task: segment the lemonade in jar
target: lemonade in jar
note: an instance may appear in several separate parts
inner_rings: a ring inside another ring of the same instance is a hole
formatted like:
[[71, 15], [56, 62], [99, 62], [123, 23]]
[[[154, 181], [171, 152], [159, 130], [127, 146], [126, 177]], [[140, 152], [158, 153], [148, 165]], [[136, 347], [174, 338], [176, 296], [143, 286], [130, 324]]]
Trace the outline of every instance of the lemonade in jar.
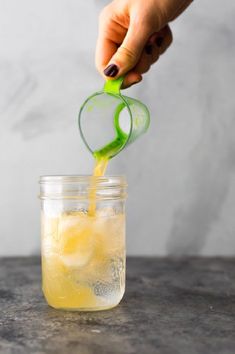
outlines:
[[111, 177], [95, 176], [42, 176], [40, 180], [42, 247], [42, 282], [43, 292], [48, 304], [55, 308], [71, 310], [92, 311], [107, 309], [114, 307], [119, 303], [123, 296], [125, 288], [125, 252], [125, 214], [126, 182], [124, 177], [116, 176]]

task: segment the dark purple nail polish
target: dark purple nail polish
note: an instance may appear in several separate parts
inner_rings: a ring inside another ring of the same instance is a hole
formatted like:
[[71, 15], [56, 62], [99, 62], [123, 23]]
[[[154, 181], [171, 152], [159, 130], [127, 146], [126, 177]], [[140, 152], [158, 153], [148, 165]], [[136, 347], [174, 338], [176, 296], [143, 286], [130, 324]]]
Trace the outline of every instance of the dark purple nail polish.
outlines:
[[149, 44], [145, 46], [145, 52], [149, 55], [151, 55], [153, 50], [153, 48], [151, 44]]
[[155, 39], [157, 40], [155, 42], [158, 48], [159, 46], [159, 49], [162, 45], [164, 38], [163, 37], [159, 37]]
[[104, 73], [106, 76], [111, 77], [115, 77], [117, 74], [119, 70], [120, 69], [116, 66], [118, 65], [113, 64], [110, 64], [109, 66], [105, 68]]

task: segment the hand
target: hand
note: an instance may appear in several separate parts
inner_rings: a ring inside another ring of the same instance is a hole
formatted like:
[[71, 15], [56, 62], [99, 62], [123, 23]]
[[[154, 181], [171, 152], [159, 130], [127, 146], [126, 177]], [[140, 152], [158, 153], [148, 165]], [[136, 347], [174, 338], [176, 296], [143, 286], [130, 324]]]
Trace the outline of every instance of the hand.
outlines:
[[168, 23], [180, 15], [188, 6], [193, 0], [114, 0], [101, 11], [99, 23], [99, 32], [96, 49], [96, 66], [100, 73], [106, 78], [117, 78], [122, 75], [126, 74], [123, 87], [128, 87], [142, 80], [142, 74], [147, 72], [150, 68], [152, 64], [156, 62], [161, 54], [163, 54], [170, 45], [172, 41], [172, 34], [170, 29]]

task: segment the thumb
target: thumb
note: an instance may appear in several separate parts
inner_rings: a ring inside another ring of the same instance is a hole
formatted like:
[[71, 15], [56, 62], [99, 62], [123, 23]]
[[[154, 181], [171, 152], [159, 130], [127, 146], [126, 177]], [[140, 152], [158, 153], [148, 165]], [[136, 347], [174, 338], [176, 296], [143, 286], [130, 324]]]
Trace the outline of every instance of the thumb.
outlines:
[[143, 26], [140, 32], [140, 26], [136, 23], [130, 23], [130, 26], [124, 39], [123, 42], [114, 55], [113, 55], [104, 71], [104, 74], [109, 77], [118, 77], [123, 75], [132, 69], [137, 63], [141, 55], [147, 41], [151, 34], [151, 30], [147, 26]]

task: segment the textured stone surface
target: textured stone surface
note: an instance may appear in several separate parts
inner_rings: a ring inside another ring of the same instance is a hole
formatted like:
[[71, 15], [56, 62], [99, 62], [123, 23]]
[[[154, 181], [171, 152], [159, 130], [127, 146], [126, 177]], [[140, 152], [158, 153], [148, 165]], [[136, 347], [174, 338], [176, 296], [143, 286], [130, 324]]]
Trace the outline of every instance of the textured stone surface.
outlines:
[[83, 354], [123, 353], [128, 354], [137, 353], [186, 354], [235, 353], [235, 259], [202, 259], [198, 258], [182, 259], [132, 258], [128, 260], [127, 289], [124, 299], [118, 307], [109, 311], [90, 313], [81, 313], [57, 311], [47, 306], [43, 298], [40, 287], [40, 264], [38, 258], [9, 258], [0, 260], [0, 354], [6, 354], [51, 353], [60, 354], [74, 353]]

